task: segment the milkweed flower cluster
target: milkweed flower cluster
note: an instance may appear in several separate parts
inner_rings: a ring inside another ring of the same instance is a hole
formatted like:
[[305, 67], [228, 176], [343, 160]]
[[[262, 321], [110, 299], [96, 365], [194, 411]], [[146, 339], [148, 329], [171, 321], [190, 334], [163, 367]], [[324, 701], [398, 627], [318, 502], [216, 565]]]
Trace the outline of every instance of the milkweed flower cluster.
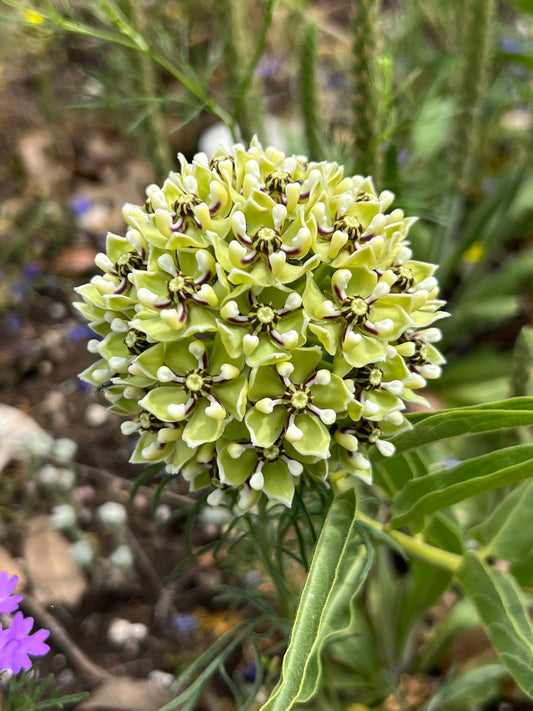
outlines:
[[14, 575], [10, 578], [6, 572], [0, 572], [0, 614], [8, 614], [15, 613], [8, 627], [0, 626], [0, 671], [7, 670], [17, 673], [22, 669], [29, 669], [32, 663], [28, 655], [41, 656], [47, 653], [50, 648], [44, 641], [49, 635], [49, 630], [40, 629], [30, 635], [34, 620], [30, 617], [26, 618], [21, 611], [17, 611], [19, 605], [22, 600], [22, 595], [16, 595], [12, 594], [18, 582], [18, 577]]
[[296, 481], [303, 475], [325, 479], [338, 469], [371, 480], [368, 450], [375, 445], [383, 455], [393, 454], [393, 446], [385, 438], [409, 426], [403, 412], [408, 402], [424, 400], [415, 392], [440, 373], [441, 355], [433, 344], [441, 334], [432, 324], [443, 316], [433, 265], [414, 260], [405, 238], [414, 218], [405, 218], [401, 209], [388, 210], [394, 196], [388, 190], [377, 194], [370, 178], [344, 176], [342, 167], [330, 162], [311, 162], [253, 142], [248, 150], [237, 144], [229, 156], [221, 150], [210, 160], [200, 152], [189, 162], [180, 155], [181, 171], [170, 174], [162, 186], [149, 185], [144, 206], [126, 204], [122, 211], [128, 227], [125, 237], [109, 233], [105, 253], [97, 254], [96, 263], [103, 273], [77, 290], [83, 301], [76, 305], [98, 336], [88, 346], [100, 359], [80, 375], [82, 379], [104, 390], [113, 410], [129, 418], [122, 426], [123, 433], [138, 436], [132, 462], [165, 462], [168, 473], [181, 473], [193, 489], [213, 485], [208, 501], [218, 505], [236, 489], [238, 509], [247, 510], [262, 494], [290, 506]]

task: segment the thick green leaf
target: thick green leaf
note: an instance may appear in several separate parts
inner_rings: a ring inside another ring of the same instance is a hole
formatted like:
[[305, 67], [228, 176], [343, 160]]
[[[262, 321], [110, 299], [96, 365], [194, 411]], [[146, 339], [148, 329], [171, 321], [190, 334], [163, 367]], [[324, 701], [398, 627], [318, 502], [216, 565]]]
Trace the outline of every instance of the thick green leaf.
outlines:
[[353, 606], [352, 611], [352, 621], [349, 634], [338, 637], [328, 646], [324, 676], [325, 685], [330, 678], [336, 689], [346, 689], [351, 695], [358, 690], [374, 693], [376, 689], [386, 689], [390, 684], [389, 671], [385, 668], [381, 654], [381, 641], [375, 628], [368, 619], [368, 611], [364, 603]]
[[452, 511], [440, 511], [427, 519], [424, 528], [424, 539], [427, 543], [453, 553], [462, 554], [463, 550], [463, 531], [460, 524]]
[[424, 711], [441, 711], [445, 709], [449, 711], [462, 711], [473, 708], [483, 708], [501, 695], [503, 679], [508, 678], [508, 672], [501, 664], [489, 663], [478, 667], [464, 671], [458, 675], [444, 682], [437, 690], [426, 707]]
[[454, 333], [459, 332], [470, 324], [475, 320], [477, 326], [497, 323], [515, 316], [521, 310], [521, 306], [518, 296], [514, 295], [499, 295], [481, 300], [463, 301], [457, 311], [454, 311], [454, 322], [457, 316], [457, 324], [454, 323]]
[[533, 424], [533, 397], [521, 397], [470, 407], [455, 408], [434, 413], [418, 413], [409, 417], [414, 426], [412, 430], [400, 434], [393, 440], [398, 453], [441, 440], [462, 435], [487, 432], [522, 426], [529, 426]]
[[509, 396], [509, 375], [512, 359], [509, 353], [504, 353], [481, 341], [478, 345], [474, 345], [469, 352], [453, 363], [448, 364], [445, 368], [441, 378], [437, 381], [433, 381], [431, 385], [432, 390], [443, 395], [450, 408], [475, 405], [478, 407], [484, 403], [503, 400]]
[[533, 478], [521, 484], [505, 497], [486, 520], [471, 530], [470, 534], [479, 540], [486, 546], [484, 554], [504, 558], [512, 562], [529, 561], [531, 565], [531, 554], [533, 547], [533, 528], [531, 524], [531, 512], [533, 508]]
[[378, 453], [376, 457], [372, 456], [372, 465], [374, 480], [375, 484], [380, 487], [391, 497], [399, 491], [412, 479], [425, 475], [428, 469], [428, 464], [420, 453], [416, 451], [410, 451], [395, 455], [391, 457], [384, 457]]
[[531, 461], [533, 457], [533, 444], [510, 447], [470, 459], [455, 466], [412, 480], [394, 497], [392, 506], [393, 514], [391, 525], [397, 528], [411, 522], [418, 522], [424, 516], [446, 508], [453, 504], [486, 491], [502, 487], [533, 476]]
[[521, 591], [513, 577], [510, 574], [488, 567], [474, 552], [470, 551], [465, 554], [458, 575], [459, 582], [464, 591], [472, 600], [486, 629], [488, 635], [501, 661], [524, 692], [533, 698], [533, 629], [528, 612], [521, 600]]
[[437, 601], [449, 586], [451, 581], [451, 573], [418, 561], [413, 560], [411, 564], [411, 574], [408, 579], [408, 583], [401, 597], [401, 601], [396, 606], [398, 618], [397, 623], [397, 637], [399, 649], [404, 648], [409, 636], [415, 628], [417, 623]]
[[439, 664], [439, 660], [444, 652], [460, 634], [479, 624], [479, 617], [472, 601], [468, 598], [463, 598], [453, 605], [448, 613], [441, 621], [431, 627], [417, 658], [416, 665], [416, 671], [427, 672]]
[[519, 563], [512, 564], [511, 568], [511, 572], [522, 588], [532, 590], [533, 588], [533, 566], [531, 562], [531, 558], [528, 559]]
[[[496, 58], [498, 62], [508, 64], [515, 64], [520, 65], [526, 69], [531, 70], [533, 69], [533, 56], [529, 54], [518, 52], [505, 52], [501, 51], [496, 53]], [[531, 13], [531, 6], [529, 10]]]
[[326, 644], [350, 627], [351, 609], [351, 600], [358, 592], [371, 567], [371, 557], [355, 518], [357, 506], [355, 492], [350, 490], [337, 497], [330, 507], [317, 544], [312, 563], [301, 597], [289, 645], [283, 661], [281, 679], [261, 711], [289, 711], [295, 703], [308, 701], [317, 690], [322, 672], [321, 663], [321, 653]]
[[533, 15], [533, 7], [530, 2], [530, 0], [510, 0], [511, 4], [512, 4], [517, 8], [522, 11]]
[[[451, 580], [451, 573], [445, 570], [434, 567], [413, 558], [411, 562], [411, 574], [405, 578], [405, 587], [401, 598], [401, 602], [397, 604], [398, 612], [398, 638], [401, 643], [398, 648], [406, 648], [405, 644], [416, 623], [437, 600], [448, 587]], [[428, 518], [423, 531], [424, 540], [430, 544], [456, 554], [462, 554], [463, 550], [462, 532], [459, 525], [448, 512], [439, 512]]]

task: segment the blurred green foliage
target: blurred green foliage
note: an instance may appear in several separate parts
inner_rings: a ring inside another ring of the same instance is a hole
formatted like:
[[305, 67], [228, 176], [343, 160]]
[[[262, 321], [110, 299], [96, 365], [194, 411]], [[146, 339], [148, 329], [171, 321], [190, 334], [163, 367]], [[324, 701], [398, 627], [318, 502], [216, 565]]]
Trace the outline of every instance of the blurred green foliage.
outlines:
[[[276, 114], [287, 149], [345, 163], [347, 171], [371, 172], [379, 186], [395, 191], [398, 206], [420, 217], [411, 234], [416, 257], [441, 264], [439, 279], [454, 317], [442, 323], [450, 367], [438, 386], [441, 397], [466, 387], [456, 400], [471, 402], [469, 378], [460, 383], [462, 358], [475, 359], [482, 369], [487, 352], [509, 354], [520, 326], [530, 318], [527, 294], [533, 275], [533, 177], [530, 158], [533, 132], [532, 96], [533, 12], [530, 3], [516, 0], [494, 4], [492, 0], [470, 0], [462, 4], [448, 0], [342, 3], [330, 9], [326, 2], [266, 0], [256, 3], [178, 1], [101, 0], [91, 3], [41, 0], [37, 3], [2, 0], [0, 31], [2, 65], [31, 66], [42, 112], [57, 134], [68, 117], [92, 114], [111, 120], [152, 162], [159, 179], [175, 164], [173, 154], [179, 149], [191, 154], [202, 130], [214, 120], [225, 122], [235, 139], [264, 133], [265, 120]], [[504, 367], [483, 375], [486, 390], [475, 388], [475, 396], [485, 400], [506, 394]], [[16, 225], [11, 252], [28, 237]]]
[[[232, 0], [95, 0], [91, 2], [56, 0], [0, 0], [0, 64], [38, 95], [39, 109], [55, 137], [60, 137], [65, 122], [81, 117], [109, 121], [151, 161], [159, 181], [175, 163], [174, 152], [193, 153], [203, 130], [215, 121], [225, 123], [234, 139], [248, 140], [255, 131], [267, 142], [276, 140], [268, 128], [272, 115], [278, 119], [277, 133], [291, 151], [342, 162], [348, 172], [360, 170], [374, 175], [378, 187], [395, 191], [396, 205], [420, 218], [410, 234], [415, 257], [440, 263], [439, 279], [453, 317], [442, 323], [448, 366], [433, 388], [440, 401], [450, 407], [531, 394], [531, 338], [533, 271], [533, 5], [530, 0], [422, 0], [371, 0], [334, 3], [305, 0], [259, 0], [255, 3]], [[449, 585], [451, 573], [417, 562], [406, 576], [403, 558], [379, 550], [365, 599], [352, 603], [357, 612], [350, 639], [336, 640], [327, 651], [330, 665], [315, 708], [343, 708], [344, 699], [353, 694], [370, 706], [354, 705], [352, 711], [378, 707], [390, 693], [400, 695], [398, 678], [402, 669], [430, 675], [436, 659], [458, 634], [475, 626], [483, 612], [465, 599], [428, 632], [416, 656], [413, 629]], [[241, 700], [254, 696], [263, 668], [258, 646], [264, 632], [244, 622], [238, 637], [224, 636], [215, 650], [205, 652], [185, 674], [197, 673], [196, 681], [183, 692], [185, 708], [193, 708], [214, 668]], [[497, 554], [508, 553], [508, 540], [495, 535], [498, 523], [491, 511], [512, 524], [513, 514], [500, 506], [500, 493], [488, 491], [430, 518], [423, 535], [434, 545], [460, 554], [468, 544], [464, 531], [484, 546], [499, 546]], [[287, 600], [288, 561], [309, 569], [307, 551], [312, 548], [305, 504], [279, 516], [263, 515], [261, 546], [245, 551], [244, 564], [256, 554], [274, 583], [280, 601]], [[415, 707], [426, 710], [482, 708], [498, 696], [505, 668], [493, 662], [456, 674], [454, 670]], [[11, 220], [0, 243], [2, 265], [22, 265], [37, 232], [44, 247], [67, 241], [65, 221], [57, 222], [47, 195], [32, 196], [29, 209]], [[430, 464], [442, 471], [451, 456], [479, 457], [506, 444], [519, 446], [504, 434], [483, 432], [445, 447], [438, 441], [406, 458], [404, 472], [420, 474]], [[227, 674], [224, 663], [246, 634], [252, 638], [259, 669], [252, 694], [241, 694]], [[527, 512], [520, 502], [531, 497], [530, 483], [524, 481], [506, 506], [519, 510], [519, 524], [527, 528]], [[487, 571], [475, 569], [470, 560], [461, 577], [474, 598]], [[522, 560], [511, 560], [514, 575], [525, 587], [533, 587], [530, 565]], [[244, 519], [220, 541], [242, 544]], [[276, 624], [276, 611], [264, 603], [264, 623]], [[17, 190], [25, 187], [17, 165], [10, 173]], [[311, 522], [317, 524], [322, 512], [311, 511]], [[269, 566], [268, 551], [278, 556]]]

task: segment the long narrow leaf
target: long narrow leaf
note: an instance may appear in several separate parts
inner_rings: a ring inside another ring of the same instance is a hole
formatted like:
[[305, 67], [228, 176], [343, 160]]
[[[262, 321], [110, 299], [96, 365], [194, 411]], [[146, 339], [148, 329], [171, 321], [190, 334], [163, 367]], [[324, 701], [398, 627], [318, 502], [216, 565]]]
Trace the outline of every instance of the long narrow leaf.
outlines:
[[459, 581], [464, 591], [472, 600], [486, 629], [488, 635], [501, 661], [507, 668], [517, 683], [527, 695], [533, 698], [533, 629], [528, 612], [521, 600], [521, 592], [514, 578], [510, 574], [488, 567], [474, 552], [468, 551], [458, 572]]
[[175, 681], [174, 687], [179, 688], [189, 681], [190, 677], [194, 677], [194, 681], [177, 697], [158, 710], [160, 711], [170, 711], [178, 708], [194, 710], [197, 699], [203, 688], [217, 671], [225, 662], [231, 653], [250, 633], [255, 621], [244, 620], [226, 633], [187, 668]]
[[455, 408], [435, 413], [421, 413], [410, 417], [411, 421], [414, 425], [413, 429], [403, 433], [394, 438], [394, 443], [398, 454], [411, 449], [445, 439], [462, 435], [496, 431], [503, 429], [533, 425], [533, 397], [523, 397], [472, 407]]
[[470, 534], [481, 541], [486, 546], [484, 555], [490, 555], [505, 559], [512, 562], [518, 562], [529, 559], [533, 548], [533, 529], [531, 525], [531, 512], [533, 508], [533, 479], [521, 484], [505, 497], [501, 502], [482, 523], [471, 530]]
[[391, 497], [404, 487], [410, 480], [427, 474], [429, 463], [425, 461], [423, 453], [415, 450], [411, 450], [404, 453], [397, 454], [392, 457], [384, 457], [380, 455], [376, 456], [377, 461], [372, 462], [375, 483], [379, 486]]
[[446, 508], [453, 504], [486, 491], [509, 485], [533, 476], [531, 461], [533, 457], [533, 444], [510, 447], [465, 461], [452, 468], [439, 471], [410, 481], [393, 499], [393, 514], [391, 525], [397, 528], [413, 521], [417, 521], [424, 516]]
[[289, 646], [284, 658], [281, 679], [261, 711], [289, 711], [295, 703], [308, 701], [317, 690], [321, 675], [321, 651], [327, 643], [349, 628], [351, 615], [350, 602], [360, 588], [371, 566], [371, 557], [359, 530], [359, 525], [355, 522], [356, 502], [355, 492], [351, 490], [334, 499], [320, 535], [306, 583], [303, 590]]

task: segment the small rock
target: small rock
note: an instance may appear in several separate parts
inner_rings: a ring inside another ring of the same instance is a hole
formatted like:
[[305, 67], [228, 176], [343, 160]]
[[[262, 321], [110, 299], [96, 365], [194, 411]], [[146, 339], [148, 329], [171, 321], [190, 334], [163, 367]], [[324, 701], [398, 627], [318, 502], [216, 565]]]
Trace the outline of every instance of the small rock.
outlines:
[[35, 597], [42, 604], [56, 603], [74, 607], [78, 604], [87, 587], [87, 582], [79, 567], [73, 560], [69, 553], [69, 543], [61, 534], [52, 529], [48, 516], [44, 515], [38, 515], [29, 520], [23, 547], [24, 557], [29, 577], [32, 583]]
[[52, 454], [53, 458], [59, 463], [63, 464], [67, 464], [74, 460], [77, 450], [77, 444], [71, 438], [58, 438], [54, 443]]
[[26, 461], [33, 457], [47, 456], [52, 448], [53, 440], [32, 418], [15, 408], [0, 403], [0, 473], [10, 460], [19, 461]]
[[142, 642], [147, 638], [148, 632], [147, 626], [141, 623], [132, 623], [126, 619], [118, 618], [114, 618], [111, 622], [108, 628], [107, 635], [108, 642], [113, 646], [121, 648], [132, 642]]
[[156, 508], [154, 518], [159, 523], [165, 523], [169, 521], [171, 517], [172, 513], [171, 507], [166, 504], [161, 504]]
[[168, 691], [174, 682], [175, 678], [172, 674], [158, 670], [152, 670], [148, 675], [148, 679], [149, 683], [157, 689], [164, 691]]
[[97, 516], [104, 525], [121, 528], [126, 523], [127, 517], [127, 510], [122, 504], [112, 501], [108, 501], [97, 508]]
[[134, 557], [132, 551], [127, 545], [124, 544], [117, 547], [111, 554], [108, 559], [111, 564], [123, 572], [128, 572], [134, 567]]
[[85, 421], [87, 425], [91, 427], [96, 428], [100, 427], [105, 424], [108, 418], [108, 414], [107, 409], [103, 406], [97, 403], [92, 403], [87, 406], [85, 413]]
[[23, 591], [27, 585], [27, 577], [22, 567], [18, 561], [11, 556], [7, 549], [0, 545], [0, 571], [6, 571], [9, 577], [16, 575], [18, 577], [19, 581], [17, 585], [17, 592]]
[[50, 524], [54, 530], [63, 531], [72, 531], [77, 525], [77, 518], [76, 511], [68, 504], [61, 504], [53, 507], [50, 514]]
[[156, 711], [170, 701], [169, 696], [161, 690], [156, 688], [146, 680], [140, 680], [128, 677], [113, 677], [100, 685], [90, 696], [78, 706], [76, 711], [109, 711], [110, 707], [114, 711]]
[[90, 568], [94, 561], [94, 552], [88, 540], [82, 539], [77, 541], [69, 546], [68, 551], [73, 560], [82, 568]]

